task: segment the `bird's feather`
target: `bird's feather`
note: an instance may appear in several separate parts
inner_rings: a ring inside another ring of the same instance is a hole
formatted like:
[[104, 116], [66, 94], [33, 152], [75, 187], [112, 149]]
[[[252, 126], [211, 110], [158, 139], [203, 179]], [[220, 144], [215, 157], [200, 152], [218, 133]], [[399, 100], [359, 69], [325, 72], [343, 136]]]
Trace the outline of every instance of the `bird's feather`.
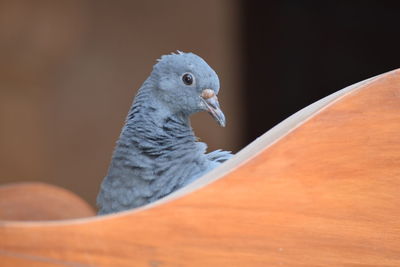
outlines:
[[[199, 111], [197, 106], [197, 95], [203, 87], [219, 86], [215, 72], [198, 56], [181, 52], [177, 54], [164, 56], [154, 68], [153, 72], [140, 88], [126, 119], [126, 121], [116, 145], [107, 175], [103, 181], [97, 199], [99, 214], [103, 214], [120, 211], [144, 205], [163, 197], [191, 182], [230, 158], [232, 154], [226, 151], [218, 150], [206, 154], [206, 143], [198, 142], [190, 125], [189, 116], [193, 113]], [[175, 67], [178, 74], [185, 71], [184, 66], [187, 64], [198, 80], [197, 88], [184, 87], [180, 84], [181, 80], [175, 76]], [[160, 80], [165, 79], [172, 79], [174, 77], [171, 89], [160, 89]], [[171, 61], [163, 67], [170, 70], [163, 69], [159, 64], [164, 64], [167, 60]], [[173, 94], [179, 95], [174, 104]], [[190, 100], [181, 99], [180, 93]], [[220, 88], [215, 88], [216, 93]]]

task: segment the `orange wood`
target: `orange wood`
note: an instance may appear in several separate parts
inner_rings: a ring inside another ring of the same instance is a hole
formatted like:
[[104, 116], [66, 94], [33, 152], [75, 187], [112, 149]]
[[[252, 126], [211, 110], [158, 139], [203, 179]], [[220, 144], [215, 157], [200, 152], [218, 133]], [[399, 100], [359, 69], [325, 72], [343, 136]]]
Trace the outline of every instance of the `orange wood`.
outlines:
[[86, 202], [76, 195], [62, 188], [41, 183], [33, 183], [19, 183], [0, 186], [0, 220], [18, 220], [22, 221], [43, 220], [59, 220], [76, 218], [93, 216], [95, 213], [93, 209]]
[[0, 260], [5, 259], [3, 266], [27, 266], [20, 262], [34, 256], [35, 262], [41, 258], [45, 267], [54, 261], [54, 267], [61, 263], [88, 266], [312, 266], [400, 266], [400, 71], [394, 71], [357, 86], [333, 103], [329, 104], [271, 145], [262, 147], [262, 152], [249, 157], [210, 184], [185, 195], [173, 198], [148, 207], [109, 216], [54, 222], [0, 222], [0, 251], [7, 253], [7, 257], [0, 253]]

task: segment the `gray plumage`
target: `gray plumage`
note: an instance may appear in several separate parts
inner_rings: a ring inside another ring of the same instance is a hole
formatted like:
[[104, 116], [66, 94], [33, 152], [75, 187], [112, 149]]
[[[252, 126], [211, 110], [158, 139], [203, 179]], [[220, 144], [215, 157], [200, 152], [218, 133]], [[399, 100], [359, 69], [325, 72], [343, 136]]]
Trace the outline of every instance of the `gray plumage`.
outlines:
[[112, 213], [144, 205], [163, 197], [195, 180], [228, 159], [233, 155], [229, 152], [218, 150], [206, 154], [206, 143], [197, 142], [189, 121], [189, 115], [201, 111], [208, 111], [221, 126], [225, 126], [225, 117], [220, 109], [216, 96], [219, 90], [219, 82], [217, 74], [204, 60], [195, 54], [178, 52], [180, 53], [162, 56], [154, 67], [151, 74], [140, 88], [126, 119], [126, 121], [116, 145], [107, 175], [103, 181], [97, 199], [100, 214]]

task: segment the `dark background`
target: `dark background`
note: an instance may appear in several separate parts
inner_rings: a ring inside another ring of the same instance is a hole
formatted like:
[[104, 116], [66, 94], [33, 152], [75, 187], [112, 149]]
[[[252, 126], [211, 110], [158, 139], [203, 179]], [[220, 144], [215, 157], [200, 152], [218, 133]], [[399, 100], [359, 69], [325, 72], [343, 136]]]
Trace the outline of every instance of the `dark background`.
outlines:
[[300, 109], [323, 97], [349, 85], [365, 79], [400, 67], [400, 1], [305, 1], [285, 0], [283, 1], [242, 1], [243, 26], [244, 83], [242, 88], [246, 93], [246, 126], [245, 143], [250, 142], [270, 128]]
[[0, 183], [24, 181], [41, 181], [61, 186], [77, 193], [93, 204], [101, 181], [106, 173], [113, 148], [134, 95], [151, 70], [152, 65], [159, 56], [178, 50], [195, 52], [204, 58], [217, 72], [221, 81], [220, 101], [227, 118], [227, 128], [221, 128], [206, 114], [195, 114], [192, 124], [197, 135], [213, 149], [220, 148], [236, 152], [275, 125], [302, 108], [342, 88], [375, 75], [400, 67], [400, 1], [311, 1], [187, 0], [107, 1], [97, 0], [61, 1], [0, 0]]

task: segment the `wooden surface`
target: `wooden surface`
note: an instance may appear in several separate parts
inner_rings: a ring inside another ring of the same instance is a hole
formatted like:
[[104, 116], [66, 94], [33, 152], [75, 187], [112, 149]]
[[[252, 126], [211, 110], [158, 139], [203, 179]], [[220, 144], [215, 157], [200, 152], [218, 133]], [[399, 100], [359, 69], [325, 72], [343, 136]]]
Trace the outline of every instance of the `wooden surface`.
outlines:
[[86, 202], [76, 195], [62, 188], [41, 183], [35, 183], [19, 183], [0, 186], [0, 220], [17, 220], [21, 221], [52, 220], [59, 220], [86, 217], [95, 215], [94, 210]]
[[4, 266], [27, 266], [27, 262], [41, 266], [61, 266], [185, 266], [337, 266], [400, 266], [400, 71], [394, 71], [350, 88], [301, 112], [267, 133], [224, 165], [183, 190], [164, 200], [144, 208], [108, 216], [53, 222], [0, 222], [0, 259]]

